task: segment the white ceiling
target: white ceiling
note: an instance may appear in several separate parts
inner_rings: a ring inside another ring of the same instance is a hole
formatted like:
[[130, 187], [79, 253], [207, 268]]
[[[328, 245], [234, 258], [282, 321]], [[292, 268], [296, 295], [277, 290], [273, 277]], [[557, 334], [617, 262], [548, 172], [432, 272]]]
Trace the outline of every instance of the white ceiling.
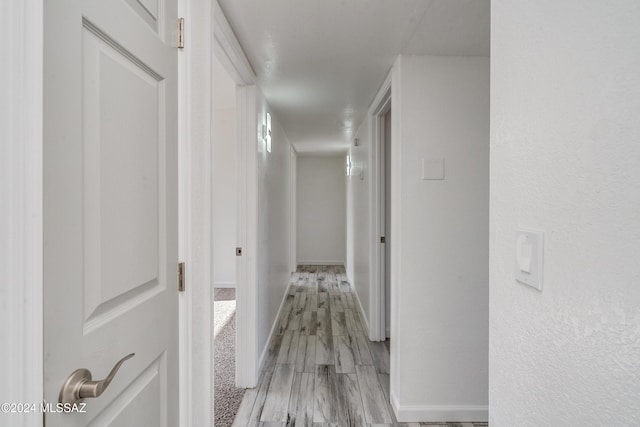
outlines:
[[490, 43], [490, 0], [218, 0], [222, 9], [253, 67], [262, 90], [289, 138], [299, 153], [312, 152], [344, 151], [348, 147], [379, 87], [399, 54], [488, 56]]

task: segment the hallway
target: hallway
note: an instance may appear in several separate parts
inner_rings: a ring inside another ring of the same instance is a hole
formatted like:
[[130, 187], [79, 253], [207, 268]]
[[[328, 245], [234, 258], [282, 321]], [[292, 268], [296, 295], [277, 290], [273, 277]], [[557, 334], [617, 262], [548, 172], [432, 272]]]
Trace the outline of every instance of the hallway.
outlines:
[[486, 426], [486, 423], [397, 423], [389, 403], [389, 353], [383, 342], [370, 342], [364, 331], [356, 301], [342, 266], [299, 266], [298, 271], [291, 276], [291, 287], [285, 301], [272, 339], [258, 386], [247, 390], [234, 422], [234, 426], [391, 426], [445, 425], [463, 427]]

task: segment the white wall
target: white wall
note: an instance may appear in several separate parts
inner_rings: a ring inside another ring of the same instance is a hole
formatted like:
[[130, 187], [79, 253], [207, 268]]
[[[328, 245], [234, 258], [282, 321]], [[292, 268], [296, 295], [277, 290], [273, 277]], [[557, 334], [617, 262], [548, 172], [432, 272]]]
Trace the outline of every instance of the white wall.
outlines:
[[298, 264], [344, 264], [346, 255], [346, 155], [337, 156], [320, 156], [304, 155], [297, 158], [297, 258]]
[[267, 152], [264, 144], [259, 140], [256, 152], [258, 173], [257, 180], [258, 206], [257, 242], [258, 246], [256, 253], [257, 268], [258, 310], [257, 316], [258, 338], [258, 350], [262, 355], [268, 343], [269, 335], [275, 321], [289, 282], [291, 214], [290, 204], [290, 143], [275, 115], [270, 109], [262, 93], [257, 89], [256, 110], [259, 125], [266, 122], [266, 111], [272, 115], [272, 152]]
[[361, 125], [356, 135], [359, 139], [358, 148], [352, 145], [349, 151], [353, 164], [357, 166], [357, 172], [364, 168], [363, 180], [357, 173], [347, 179], [348, 195], [349, 199], [348, 206], [348, 234], [353, 233], [352, 238], [348, 241], [347, 250], [351, 254], [351, 262], [348, 262], [347, 269], [351, 283], [361, 304], [365, 322], [369, 325], [370, 313], [370, 297], [371, 293], [369, 275], [370, 263], [371, 225], [370, 193], [372, 184], [370, 172], [371, 150], [372, 143], [370, 134], [371, 120], [368, 116]]
[[[492, 426], [581, 425], [640, 425], [640, 273], [637, 260], [640, 249], [640, 142], [640, 3], [634, 0], [603, 1], [583, 0], [518, 2], [492, 1], [491, 92], [491, 253], [490, 416]], [[514, 281], [514, 231], [519, 226], [544, 231], [544, 289], [541, 293]]]
[[[486, 419], [488, 399], [488, 323], [489, 279], [488, 266], [489, 212], [489, 59], [480, 57], [441, 57], [401, 56], [394, 64], [392, 94], [392, 212], [391, 217], [392, 285], [391, 396], [399, 421], [465, 421]], [[421, 158], [445, 158], [445, 179], [432, 181], [421, 180]]]
[[214, 60], [213, 69], [214, 85], [213, 110], [214, 117], [213, 130], [213, 189], [212, 224], [214, 237], [213, 242], [213, 277], [214, 287], [235, 287], [236, 281], [236, 260], [235, 256], [236, 238], [237, 193], [236, 184], [237, 144], [236, 135], [236, 84], [217, 60]]

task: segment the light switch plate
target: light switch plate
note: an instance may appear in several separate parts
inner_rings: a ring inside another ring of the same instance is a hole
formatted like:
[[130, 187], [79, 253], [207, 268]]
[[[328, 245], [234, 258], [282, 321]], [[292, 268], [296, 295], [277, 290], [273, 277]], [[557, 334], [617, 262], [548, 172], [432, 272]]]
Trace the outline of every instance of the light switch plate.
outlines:
[[422, 158], [422, 180], [444, 180], [444, 158]]
[[530, 286], [542, 292], [543, 276], [543, 233], [539, 231], [533, 231], [517, 229], [515, 239], [515, 279], [519, 282]]

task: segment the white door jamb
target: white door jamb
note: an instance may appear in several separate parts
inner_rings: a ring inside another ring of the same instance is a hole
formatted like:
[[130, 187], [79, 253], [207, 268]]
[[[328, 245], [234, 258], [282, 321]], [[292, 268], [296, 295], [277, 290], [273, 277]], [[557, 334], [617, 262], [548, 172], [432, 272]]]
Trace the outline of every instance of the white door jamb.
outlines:
[[383, 234], [385, 221], [384, 214], [385, 209], [384, 202], [384, 146], [383, 142], [384, 134], [384, 129], [382, 129], [383, 117], [390, 107], [391, 99], [391, 73], [389, 73], [372, 103], [368, 113], [370, 117], [372, 141], [371, 156], [371, 166], [370, 211], [372, 216], [370, 236], [370, 269], [369, 274], [371, 286], [370, 301], [369, 338], [374, 341], [384, 341], [386, 337], [385, 306], [385, 244], [380, 243], [380, 238]]
[[181, 427], [213, 426], [213, 339], [212, 247], [211, 201], [212, 181], [212, 69], [213, 49], [212, 38], [214, 21], [211, 2], [204, 0], [179, 0], [179, 8], [185, 20], [185, 46], [179, 54], [179, 148], [180, 260], [186, 262], [186, 291], [179, 296], [180, 348], [180, 423]]
[[[0, 275], [3, 279], [0, 285], [0, 339], [3, 348], [0, 352], [0, 376], [4, 385], [0, 390], [0, 402], [41, 404], [43, 397], [43, 219], [43, 25], [43, 1], [4, 0], [0, 5], [0, 35], [6, 43], [5, 61], [0, 69], [0, 201]], [[24, 427], [39, 427], [44, 424], [41, 412], [16, 414], [0, 412], [0, 424]]]

